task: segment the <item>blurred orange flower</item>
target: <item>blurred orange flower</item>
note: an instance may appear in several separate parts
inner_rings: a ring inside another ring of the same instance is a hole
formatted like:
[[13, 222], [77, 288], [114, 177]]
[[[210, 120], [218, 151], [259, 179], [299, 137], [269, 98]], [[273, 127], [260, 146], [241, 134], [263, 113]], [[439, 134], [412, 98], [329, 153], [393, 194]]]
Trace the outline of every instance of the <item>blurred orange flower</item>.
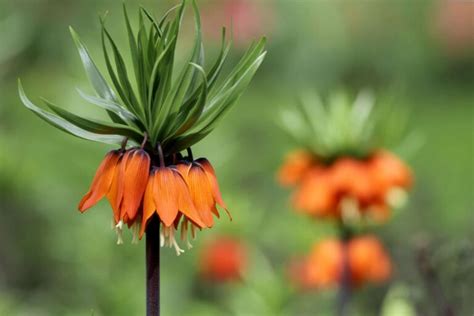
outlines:
[[302, 179], [309, 170], [315, 167], [316, 162], [312, 154], [308, 152], [303, 150], [299, 150], [291, 153], [287, 156], [284, 163], [278, 171], [277, 178], [280, 184], [284, 186], [290, 186], [294, 185], [299, 184]]
[[[345, 260], [347, 260], [348, 267], [350, 275], [350, 282], [353, 287], [361, 286], [369, 282], [378, 283], [383, 282], [389, 279], [392, 273], [392, 265], [390, 259], [381, 243], [375, 236], [369, 235], [355, 237], [348, 241], [345, 248], [343, 242], [337, 239], [327, 239], [317, 243], [313, 247], [309, 256], [304, 260], [293, 266], [290, 272], [292, 280], [300, 287], [304, 289], [317, 288], [325, 288], [338, 285], [340, 283]], [[344, 249], [347, 251], [345, 259]]]
[[411, 186], [413, 181], [410, 169], [394, 155], [386, 151], [377, 151], [371, 157], [364, 159], [358, 159], [351, 157], [342, 157], [329, 164], [325, 165], [315, 160], [313, 156], [305, 152], [296, 152], [290, 155], [278, 173], [279, 182], [283, 185], [289, 185], [296, 186], [292, 201], [296, 209], [307, 214], [320, 217], [351, 218], [365, 215], [376, 220], [386, 220], [390, 214], [390, 207], [399, 205], [403, 196], [403, 192]]
[[243, 271], [245, 270], [247, 263], [247, 251], [243, 243], [239, 240], [228, 237], [221, 237], [214, 240], [203, 247], [200, 262], [200, 275], [205, 279], [218, 282], [222, 282], [239, 280]]
[[127, 150], [122, 149], [109, 152], [97, 170], [90, 189], [80, 202], [78, 208], [82, 213], [96, 204], [102, 197], [107, 197], [112, 207], [114, 223], [118, 236], [118, 243], [122, 243], [121, 233], [124, 223], [133, 229], [134, 241], [141, 239], [151, 218], [155, 215], [159, 217], [162, 226], [161, 237], [161, 244], [174, 247], [178, 255], [183, 252], [175, 238], [176, 232], [181, 224], [181, 239], [191, 246], [188, 240], [188, 230], [195, 238], [195, 230], [212, 227], [213, 223], [213, 215], [219, 216], [217, 204], [227, 211], [225, 203], [222, 199], [214, 169], [207, 159], [201, 158], [195, 161], [181, 161], [176, 164], [170, 164], [166, 165], [164, 159], [160, 159], [159, 165], [151, 160], [150, 156], [143, 148], [132, 148]]

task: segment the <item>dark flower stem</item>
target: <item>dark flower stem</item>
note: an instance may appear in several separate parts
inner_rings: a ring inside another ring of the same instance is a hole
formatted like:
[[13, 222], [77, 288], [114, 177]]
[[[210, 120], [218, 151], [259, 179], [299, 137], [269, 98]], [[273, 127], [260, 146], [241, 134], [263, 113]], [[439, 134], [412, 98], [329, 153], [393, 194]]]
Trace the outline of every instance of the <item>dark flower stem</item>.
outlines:
[[419, 245], [417, 254], [418, 268], [424, 281], [426, 287], [428, 291], [431, 296], [431, 300], [436, 307], [439, 316], [454, 316], [455, 314], [453, 307], [449, 303], [441, 285], [439, 279], [438, 274], [430, 259], [430, 251], [429, 244], [425, 244]]
[[352, 234], [349, 228], [342, 223], [340, 223], [339, 229], [340, 237], [342, 242], [343, 254], [342, 269], [339, 284], [339, 289], [338, 298], [336, 302], [336, 316], [345, 316], [349, 315], [349, 305], [351, 298], [351, 280], [348, 253], [348, 243], [351, 238]]
[[159, 218], [155, 215], [150, 220], [147, 226], [146, 233], [146, 316], [160, 316], [160, 223]]
[[348, 310], [349, 305], [351, 297], [350, 276], [348, 256], [348, 252], [347, 241], [343, 239], [343, 245], [342, 243], [343, 251], [343, 255], [342, 272], [340, 277], [339, 290], [336, 309], [336, 315], [341, 316], [345, 316], [349, 315]]

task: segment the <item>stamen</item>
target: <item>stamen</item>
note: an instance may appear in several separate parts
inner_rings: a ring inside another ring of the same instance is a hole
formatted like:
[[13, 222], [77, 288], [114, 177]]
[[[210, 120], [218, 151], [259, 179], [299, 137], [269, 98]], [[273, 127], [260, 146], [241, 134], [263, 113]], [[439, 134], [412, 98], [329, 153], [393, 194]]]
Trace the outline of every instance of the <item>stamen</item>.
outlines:
[[184, 253], [184, 250], [180, 248], [175, 238], [175, 230], [174, 226], [170, 226], [172, 227], [164, 227], [162, 228], [163, 242], [161, 242], [162, 246], [174, 247], [175, 251], [178, 256], [182, 253]]
[[188, 223], [186, 219], [185, 218], [181, 224], [181, 240], [183, 241], [187, 240], [187, 233], [188, 227]]
[[186, 243], [188, 250], [192, 248], [193, 248], [193, 246], [187, 238]]
[[341, 200], [340, 204], [341, 212], [341, 216], [344, 222], [350, 223], [356, 221], [361, 218], [360, 217], [360, 209], [358, 203], [355, 199], [350, 197], [346, 197]]
[[115, 229], [117, 236], [117, 245], [119, 245], [123, 244], [123, 233], [122, 235], [123, 229], [123, 222], [121, 219], [117, 225], [115, 225]]
[[393, 187], [395, 188], [390, 189], [386, 195], [385, 199], [388, 204], [392, 207], [397, 209], [403, 207], [407, 202], [408, 196], [406, 191], [402, 188], [398, 187]]
[[132, 239], [131, 243], [134, 244], [138, 244], [139, 239], [138, 237], [139, 235], [140, 225], [141, 224], [137, 221], [133, 223], [131, 227], [132, 231]]
[[187, 248], [190, 249], [193, 247], [188, 238], [188, 220], [185, 218], [182, 223], [181, 226], [181, 240], [186, 242]]
[[164, 247], [165, 243], [165, 237], [163, 231], [161, 231], [160, 234], [160, 247]]

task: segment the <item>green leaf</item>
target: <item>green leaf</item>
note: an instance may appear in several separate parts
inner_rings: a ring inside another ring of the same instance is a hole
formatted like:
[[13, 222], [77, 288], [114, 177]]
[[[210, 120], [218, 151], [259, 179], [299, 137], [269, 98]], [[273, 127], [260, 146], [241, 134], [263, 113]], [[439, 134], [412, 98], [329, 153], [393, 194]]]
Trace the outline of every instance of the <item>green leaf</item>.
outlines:
[[[129, 106], [135, 110], [134, 112], [143, 122], [147, 122], [144, 119], [144, 111], [137, 99], [134, 92], [129, 79], [125, 63], [122, 57], [118, 48], [110, 34], [106, 28], [102, 20], [102, 29], [111, 46], [114, 57], [117, 74], [118, 79], [120, 83], [119, 85], [122, 89], [122, 94], [125, 98], [124, 102], [126, 101], [129, 105]], [[103, 40], [104, 52], [106, 52], [106, 46]], [[111, 69], [110, 59], [107, 66]]]
[[209, 100], [209, 104], [204, 111], [198, 124], [194, 130], [200, 128], [200, 132], [206, 131], [210, 128], [212, 130], [220, 119], [238, 99], [250, 82], [259, 67], [265, 58], [266, 52], [262, 52], [243, 72], [236, 72], [234, 76], [228, 80], [232, 81], [232, 86], [228, 86], [226, 92], [216, 95], [213, 99]]
[[196, 64], [192, 64], [198, 71], [201, 75], [203, 83], [200, 86], [198, 97], [193, 103], [188, 103], [183, 105], [180, 110], [176, 119], [177, 123], [173, 126], [173, 130], [167, 133], [168, 137], [171, 137], [171, 135], [181, 135], [194, 125], [200, 116], [204, 109], [207, 99], [207, 87], [208, 85], [205, 71], [202, 67]]
[[120, 144], [123, 140], [123, 136], [115, 135], [103, 135], [90, 132], [83, 129], [65, 120], [42, 109], [37, 106], [30, 101], [25, 94], [22, 85], [19, 80], [18, 85], [20, 98], [23, 104], [41, 118], [50, 124], [59, 129], [70, 134], [78, 137], [84, 139], [103, 143], [112, 144]]
[[97, 97], [91, 96], [79, 89], [76, 89], [80, 96], [85, 100], [90, 103], [112, 112], [113, 112], [119, 116], [125, 121], [132, 122], [137, 120], [136, 116], [123, 107], [119, 104], [112, 101]]
[[[83, 66], [94, 89], [99, 96], [104, 99], [116, 102], [116, 98], [115, 94], [112, 89], [105, 80], [92, 59], [87, 49], [80, 39], [78, 34], [74, 30], [71, 26], [70, 28], [70, 32], [73, 39], [78, 50]], [[109, 115], [114, 122], [124, 122], [112, 112], [108, 112]]]
[[130, 138], [139, 142], [143, 137], [140, 131], [126, 125], [117, 124], [113, 123], [101, 122], [96, 120], [86, 119], [79, 116], [57, 106], [45, 99], [43, 99], [46, 105], [54, 112], [62, 118], [74, 125], [85, 130], [96, 134], [115, 135], [122, 135]]

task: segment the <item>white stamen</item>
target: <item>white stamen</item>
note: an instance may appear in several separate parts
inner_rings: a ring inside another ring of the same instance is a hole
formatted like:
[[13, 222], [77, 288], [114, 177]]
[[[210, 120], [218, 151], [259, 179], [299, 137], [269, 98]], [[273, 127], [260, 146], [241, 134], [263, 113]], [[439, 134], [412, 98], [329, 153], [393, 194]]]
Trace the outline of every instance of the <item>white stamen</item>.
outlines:
[[395, 188], [390, 189], [386, 195], [385, 199], [388, 204], [392, 207], [395, 208], [399, 208], [403, 207], [406, 203], [408, 198], [407, 195], [406, 191], [402, 188], [398, 187], [393, 187]]
[[138, 221], [135, 221], [132, 225], [131, 230], [132, 228], [132, 239], [131, 243], [134, 244], [138, 244], [139, 238], [138, 239], [140, 224]]
[[160, 247], [164, 247], [165, 243], [165, 237], [163, 231], [161, 231], [160, 234]]
[[123, 238], [122, 234], [123, 230], [123, 222], [121, 219], [117, 225], [115, 225], [115, 229], [117, 236], [117, 245], [119, 245], [123, 244]]
[[188, 250], [192, 248], [193, 248], [193, 246], [190, 242], [189, 240], [186, 240]]
[[172, 227], [164, 227], [162, 228], [162, 232], [160, 233], [160, 237], [163, 236], [163, 240], [162, 238], [160, 241], [162, 248], [163, 246], [174, 247], [175, 251], [178, 256], [182, 253], [184, 252], [184, 250], [180, 248], [175, 238], [175, 230], [174, 226], [170, 226]]
[[340, 201], [341, 214], [343, 221], [347, 223], [355, 222], [359, 220], [361, 215], [361, 210], [360, 210], [358, 202], [353, 198], [349, 197], [345, 197]]

